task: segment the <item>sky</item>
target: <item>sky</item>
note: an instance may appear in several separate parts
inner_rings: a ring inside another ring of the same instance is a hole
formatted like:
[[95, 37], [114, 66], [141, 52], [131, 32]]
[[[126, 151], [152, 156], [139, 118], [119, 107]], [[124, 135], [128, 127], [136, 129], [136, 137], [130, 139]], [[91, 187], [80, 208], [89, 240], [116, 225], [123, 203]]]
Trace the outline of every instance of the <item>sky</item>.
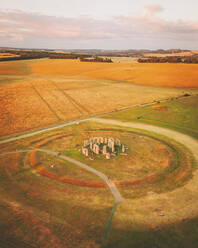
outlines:
[[187, 49], [198, 50], [198, 17], [197, 13], [198, 5], [198, 0], [124, 0], [58, 0], [54, 1], [50, 0], [1, 0], [0, 11], [0, 47], [42, 48], [61, 49], [161, 49], [169, 49], [174, 48]]

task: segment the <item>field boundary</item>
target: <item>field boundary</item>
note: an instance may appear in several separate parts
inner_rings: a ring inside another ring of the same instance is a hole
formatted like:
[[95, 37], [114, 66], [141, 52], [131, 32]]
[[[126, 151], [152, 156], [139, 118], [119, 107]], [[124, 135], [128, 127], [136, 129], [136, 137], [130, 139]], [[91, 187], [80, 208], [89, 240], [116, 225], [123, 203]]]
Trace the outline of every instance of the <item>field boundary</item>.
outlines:
[[[86, 117], [87, 118], [83, 118], [71, 120], [67, 122], [63, 122], [63, 123], [49, 125], [43, 128], [35, 129], [31, 131], [31, 130], [20, 133], [18, 133], [15, 135], [9, 135], [1, 139], [0, 140], [0, 144], [6, 143], [23, 138], [29, 137], [34, 135], [42, 133], [53, 130], [71, 125], [76, 124], [90, 120], [94, 118], [100, 118], [107, 114], [107, 115], [110, 114], [120, 112], [131, 109], [136, 107], [140, 107], [149, 106], [153, 105], [157, 103], [161, 103], [166, 102], [171, 100], [171, 98], [169, 99], [170, 98], [166, 99], [163, 99], [158, 102], [154, 101], [149, 103], [139, 104], [134, 105], [130, 106], [122, 107], [121, 108], [112, 110], [113, 111], [99, 113], [95, 115]], [[182, 96], [176, 98], [179, 99], [184, 98], [183, 94]], [[195, 96], [196, 95], [192, 95], [191, 97]]]
[[40, 98], [47, 106], [48, 108], [55, 116], [60, 122], [61, 119], [60, 118], [55, 111], [56, 110], [53, 110], [51, 106], [49, 104], [41, 95], [34, 85], [31, 83], [32, 88], [33, 88], [36, 93]]

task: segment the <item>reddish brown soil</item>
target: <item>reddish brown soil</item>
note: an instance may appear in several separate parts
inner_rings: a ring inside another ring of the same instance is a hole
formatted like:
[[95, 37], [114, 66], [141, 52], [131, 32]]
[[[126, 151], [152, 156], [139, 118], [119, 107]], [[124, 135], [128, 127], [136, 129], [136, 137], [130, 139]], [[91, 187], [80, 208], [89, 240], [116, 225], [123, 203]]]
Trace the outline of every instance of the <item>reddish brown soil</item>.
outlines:
[[79, 180], [72, 178], [64, 177], [60, 177], [55, 174], [44, 169], [42, 169], [37, 171], [38, 173], [51, 179], [54, 179], [58, 181], [63, 182], [74, 185], [80, 186], [84, 186], [94, 188], [104, 188], [108, 186], [104, 183], [98, 182], [91, 182], [87, 181]]
[[155, 105], [157, 106], [152, 106], [153, 109], [158, 110], [167, 110], [169, 108], [167, 106], [159, 105]]
[[[43, 168], [38, 168], [37, 171], [40, 175], [53, 179], [57, 181], [74, 185], [87, 187], [94, 188], [103, 188], [107, 187], [106, 183], [99, 182], [95, 181], [89, 182], [91, 181], [86, 181], [73, 178], [65, 177], [61, 177]], [[160, 176], [156, 174], [152, 174], [142, 179], [133, 180], [125, 181], [115, 181], [116, 186], [120, 187], [121, 186], [137, 186], [144, 185], [150, 183], [151, 183], [157, 179]], [[72, 133], [62, 133], [64, 134], [59, 134], [51, 137], [47, 139], [41, 141], [34, 147], [38, 148], [42, 147], [42, 146], [47, 144], [52, 141], [55, 140], [59, 139], [63, 137], [72, 135]], [[179, 170], [175, 176], [175, 172], [169, 174], [168, 178], [174, 177], [176, 176], [178, 181], [179, 180], [185, 177], [188, 173], [186, 169], [182, 169], [184, 170]], [[30, 154], [29, 158], [31, 166], [32, 167], [36, 167], [37, 163], [36, 156], [36, 151], [32, 151]], [[170, 166], [169, 160], [167, 160], [162, 166], [165, 168], [169, 166]], [[160, 144], [156, 148], [161, 150], [165, 150], [165, 146]]]

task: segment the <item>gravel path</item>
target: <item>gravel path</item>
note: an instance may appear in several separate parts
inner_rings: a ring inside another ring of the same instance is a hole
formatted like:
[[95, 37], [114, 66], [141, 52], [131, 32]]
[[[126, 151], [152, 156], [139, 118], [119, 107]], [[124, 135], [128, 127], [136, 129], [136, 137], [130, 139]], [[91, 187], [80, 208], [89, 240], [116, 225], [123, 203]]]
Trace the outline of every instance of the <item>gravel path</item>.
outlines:
[[8, 155], [10, 154], [23, 153], [33, 151], [33, 150], [43, 152], [52, 155], [57, 156], [62, 159], [70, 162], [92, 173], [98, 176], [103, 179], [108, 186], [113, 196], [114, 196], [115, 202], [116, 203], [122, 202], [124, 200], [120, 194], [120, 193], [113, 181], [109, 178], [103, 173], [85, 164], [71, 158], [63, 155], [59, 155], [59, 153], [51, 150], [41, 149], [30, 149], [28, 150], [18, 150], [4, 153], [0, 154], [0, 156]]
[[186, 146], [193, 154], [196, 160], [198, 161], [198, 140], [195, 139], [189, 136], [176, 131], [160, 127], [139, 123], [127, 122], [123, 122], [115, 120], [98, 118], [92, 118], [91, 120], [95, 122], [106, 124], [116, 125], [124, 127], [128, 127], [146, 130], [147, 131], [151, 131], [158, 134], [166, 136], [169, 138], [173, 139]]

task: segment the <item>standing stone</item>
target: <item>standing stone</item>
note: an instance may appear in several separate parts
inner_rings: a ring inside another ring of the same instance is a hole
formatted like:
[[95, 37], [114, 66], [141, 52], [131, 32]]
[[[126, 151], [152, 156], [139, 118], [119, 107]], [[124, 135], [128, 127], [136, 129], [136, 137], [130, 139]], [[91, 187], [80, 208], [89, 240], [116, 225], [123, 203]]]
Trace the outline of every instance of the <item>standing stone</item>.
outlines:
[[107, 152], [107, 146], [105, 145], [104, 144], [102, 153], [105, 155]]
[[98, 156], [99, 152], [99, 146], [97, 144], [95, 148], [95, 152]]
[[96, 144], [95, 143], [93, 147], [93, 151], [95, 154], [99, 154], [99, 146]]
[[115, 148], [113, 140], [111, 145], [113, 146], [111, 146], [112, 152], [113, 154], [115, 150]]
[[100, 137], [97, 137], [97, 144], [100, 144]]
[[125, 151], [125, 147], [126, 146], [122, 145], [122, 150], [123, 154]]
[[108, 147], [111, 148], [112, 147], [112, 143], [111, 139], [108, 139]]
[[92, 152], [93, 148], [93, 144], [94, 143], [90, 142], [90, 149]]
[[93, 147], [93, 152], [95, 153], [96, 148], [96, 144], [94, 142]]
[[87, 148], [83, 149], [85, 150], [85, 156], [88, 157], [88, 149]]
[[110, 153], [106, 153], [106, 159], [110, 159]]

